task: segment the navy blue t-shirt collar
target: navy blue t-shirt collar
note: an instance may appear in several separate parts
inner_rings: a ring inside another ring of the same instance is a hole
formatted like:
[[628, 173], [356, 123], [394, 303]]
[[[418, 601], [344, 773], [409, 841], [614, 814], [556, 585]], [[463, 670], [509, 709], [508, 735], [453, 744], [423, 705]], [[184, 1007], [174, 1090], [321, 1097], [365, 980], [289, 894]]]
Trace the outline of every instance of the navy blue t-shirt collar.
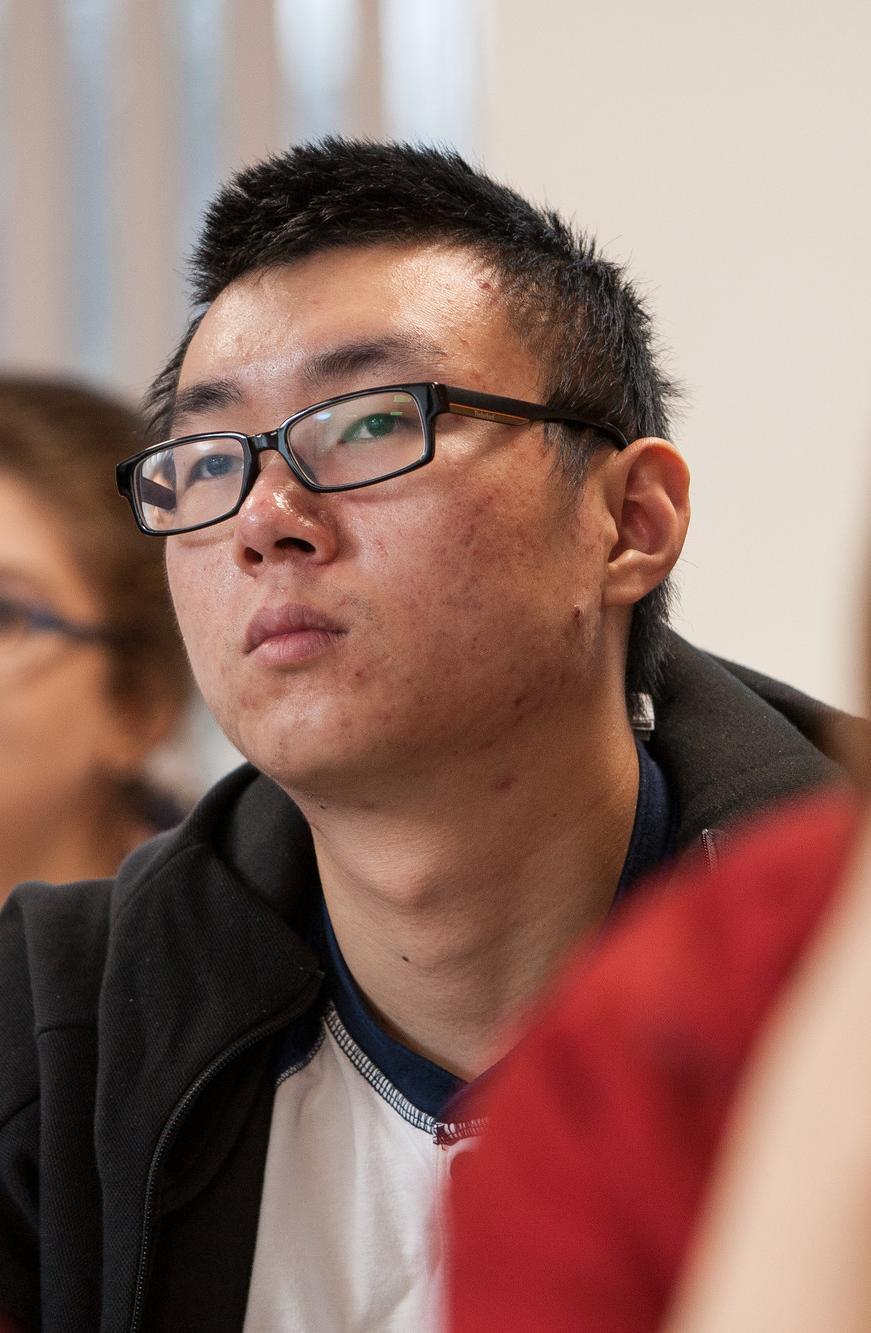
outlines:
[[412, 1105], [435, 1119], [439, 1119], [445, 1106], [463, 1085], [464, 1081], [406, 1047], [386, 1033], [371, 1014], [359, 988], [349, 970], [339, 947], [324, 899], [317, 928], [319, 938], [312, 944], [319, 945], [326, 967], [328, 993], [348, 1033], [369, 1058]]

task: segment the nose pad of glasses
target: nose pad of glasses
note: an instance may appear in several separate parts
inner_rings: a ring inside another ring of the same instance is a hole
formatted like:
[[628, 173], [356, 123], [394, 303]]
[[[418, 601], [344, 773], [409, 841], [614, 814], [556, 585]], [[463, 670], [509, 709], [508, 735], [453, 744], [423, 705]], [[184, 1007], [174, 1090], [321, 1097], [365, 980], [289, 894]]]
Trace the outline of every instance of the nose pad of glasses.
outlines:
[[317, 489], [316, 479], [309, 468], [290, 448], [286, 440], [282, 441], [280, 429], [251, 436], [250, 439], [258, 459], [264, 452], [273, 451], [277, 452], [298, 481], [307, 489]]
[[279, 441], [279, 434], [277, 430], [271, 431], [250, 436], [249, 441], [254, 453], [255, 465], [252, 471], [251, 486], [262, 471], [266, 461], [264, 455], [273, 451], [281, 457], [283, 462], [293, 470], [292, 465], [286, 457]]
[[249, 437], [252, 447], [257, 455], [270, 450], [274, 450], [279, 451], [279, 442], [277, 429], [268, 432], [256, 434]]
[[264, 465], [263, 456], [266, 452], [275, 451], [284, 463], [297, 483], [301, 485], [304, 491], [310, 492], [318, 490], [316, 482], [308, 467], [289, 448], [286, 441], [282, 441], [280, 429], [251, 436], [249, 438], [255, 454], [255, 464], [247, 490], [249, 494]]

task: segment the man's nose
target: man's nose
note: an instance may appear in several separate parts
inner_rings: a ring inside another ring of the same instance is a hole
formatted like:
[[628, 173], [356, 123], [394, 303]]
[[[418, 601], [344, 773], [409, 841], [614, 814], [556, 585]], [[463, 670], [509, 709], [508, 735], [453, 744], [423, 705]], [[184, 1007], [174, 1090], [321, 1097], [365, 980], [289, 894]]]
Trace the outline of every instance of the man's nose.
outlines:
[[234, 555], [241, 568], [250, 572], [256, 567], [278, 561], [302, 560], [324, 563], [334, 558], [338, 548], [334, 503], [336, 497], [310, 491], [300, 482], [280, 455], [271, 451], [260, 455], [260, 471], [235, 520], [234, 539]]

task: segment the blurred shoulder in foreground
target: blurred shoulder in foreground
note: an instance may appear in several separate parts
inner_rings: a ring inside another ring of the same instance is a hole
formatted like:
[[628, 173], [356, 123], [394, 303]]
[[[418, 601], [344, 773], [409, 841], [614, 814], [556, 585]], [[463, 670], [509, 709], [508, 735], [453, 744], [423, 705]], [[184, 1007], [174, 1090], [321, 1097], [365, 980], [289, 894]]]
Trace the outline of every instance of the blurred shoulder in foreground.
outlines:
[[598, 1333], [642, 1333], [659, 1327], [695, 1225], [709, 1173], [740, 1076], [767, 1013], [792, 977], [809, 940], [838, 891], [858, 836], [861, 816], [859, 804], [845, 793], [796, 805], [737, 838], [713, 873], [693, 859], [673, 882], [648, 896], [604, 945], [570, 969], [488, 1097], [490, 1127], [479, 1148], [456, 1164], [452, 1323], [454, 1331], [595, 1328]]

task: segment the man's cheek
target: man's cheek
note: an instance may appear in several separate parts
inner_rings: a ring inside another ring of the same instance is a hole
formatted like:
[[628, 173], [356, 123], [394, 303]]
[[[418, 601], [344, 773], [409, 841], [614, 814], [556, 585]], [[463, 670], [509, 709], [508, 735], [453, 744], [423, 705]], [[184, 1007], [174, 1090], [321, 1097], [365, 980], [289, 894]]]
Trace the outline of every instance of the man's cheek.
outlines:
[[208, 705], [213, 708], [217, 707], [221, 694], [233, 690], [234, 665], [226, 646], [223, 628], [215, 615], [203, 615], [203, 606], [191, 607], [176, 603], [176, 612], [180, 630], [188, 655], [195, 680]]

